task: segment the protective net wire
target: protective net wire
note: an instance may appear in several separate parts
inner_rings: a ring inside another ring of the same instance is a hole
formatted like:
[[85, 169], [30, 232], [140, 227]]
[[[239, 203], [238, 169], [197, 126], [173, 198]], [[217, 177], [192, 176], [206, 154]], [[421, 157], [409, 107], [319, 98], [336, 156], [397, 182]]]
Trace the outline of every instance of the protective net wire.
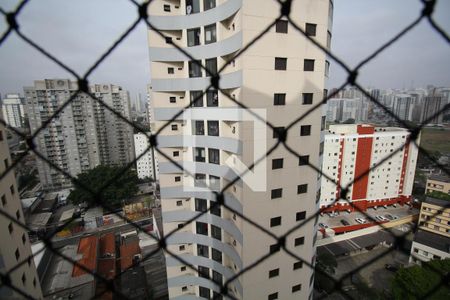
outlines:
[[[212, 284], [222, 292], [214, 295], [214, 299], [220, 295], [235, 299], [231, 292], [230, 284], [243, 274], [255, 267], [280, 251], [284, 252], [307, 267], [314, 269], [314, 262], [306, 261], [286, 247], [286, 240], [294, 232], [309, 222], [316, 222], [323, 210], [319, 210], [280, 236], [273, 233], [226, 203], [224, 193], [242, 178], [245, 174], [279, 147], [283, 147], [295, 157], [302, 157], [299, 153], [289, 145], [289, 133], [292, 128], [310, 114], [318, 109], [347, 86], [354, 86], [371, 102], [399, 124], [410, 132], [410, 136], [405, 143], [389, 154], [376, 164], [345, 186], [340, 187], [340, 200], [346, 201], [354, 210], [366, 216], [370, 220], [374, 219], [347, 199], [348, 188], [396, 154], [404, 150], [408, 143], [414, 143], [418, 148], [419, 153], [426, 157], [446, 175], [450, 175], [449, 170], [439, 163], [429, 152], [419, 145], [417, 140], [423, 127], [436, 117], [449, 110], [450, 104], [446, 104], [441, 110], [417, 126], [413, 127], [405, 122], [369, 93], [357, 82], [359, 71], [421, 22], [428, 22], [436, 32], [445, 42], [449, 43], [449, 35], [433, 20], [433, 13], [437, 1], [428, 1], [422, 0], [423, 8], [416, 19], [359, 63], [355, 68], [351, 68], [342, 60], [310, 36], [290, 17], [292, 0], [272, 0], [279, 3], [280, 11], [279, 16], [247, 44], [232, 56], [217, 73], [213, 73], [200, 63], [184, 48], [172, 43], [174, 47], [202, 69], [210, 76], [210, 85], [199, 95], [183, 108], [154, 133], [149, 135], [142, 127], [128, 119], [89, 91], [89, 77], [95, 69], [105, 61], [110, 55], [142, 21], [163, 38], [167, 37], [152, 24], [152, 19], [147, 15], [148, 7], [153, 1], [141, 3], [131, 0], [130, 3], [136, 7], [136, 19], [83, 75], [79, 74], [23, 33], [17, 20], [18, 16], [30, 1], [24, 0], [11, 12], [0, 9], [8, 25], [7, 30], [1, 35], [0, 46], [7, 42], [10, 35], [15, 34], [30, 46], [71, 74], [78, 82], [78, 90], [45, 121], [30, 137], [10, 126], [0, 118], [0, 122], [15, 134], [26, 140], [27, 148], [1, 175], [1, 180], [10, 172], [31, 152], [55, 170], [91, 194], [97, 204], [110, 211], [114, 211], [103, 197], [105, 189], [120, 179], [120, 173], [109, 181], [102, 187], [94, 190], [63, 170], [44, 155], [39, 152], [35, 144], [35, 139], [79, 94], [87, 95], [102, 107], [116, 116], [138, 132], [146, 135], [150, 146], [140, 155], [123, 167], [124, 171], [134, 166], [139, 159], [152, 149], [169, 161], [185, 174], [194, 177], [189, 171], [158, 148], [158, 138], [162, 131], [178, 118], [198, 100], [210, 90], [218, 90], [237, 106], [246, 110], [277, 134], [278, 140], [266, 153], [263, 157], [255, 158], [255, 162], [244, 172], [239, 174], [218, 192], [214, 192], [215, 200], [207, 210], [200, 212], [177, 228], [158, 238], [146, 232], [142, 227], [119, 213], [115, 214], [138, 230], [147, 234], [158, 241], [159, 248], [141, 258], [141, 262], [147, 260], [161, 250], [195, 272], [200, 271], [197, 267], [174, 253], [168, 248], [167, 239], [214, 209], [224, 208], [235, 214], [254, 227], [273, 239], [274, 249], [240, 270], [222, 284], [207, 275]], [[220, 86], [222, 71], [236, 59], [244, 53], [274, 27], [277, 20], [286, 20], [302, 36], [317, 47], [348, 73], [347, 80], [338, 88], [282, 129], [263, 119], [250, 108], [237, 100]], [[139, 260], [128, 268], [117, 273], [113, 279], [104, 278], [73, 259], [60, 252], [53, 244], [52, 238], [76, 218], [73, 217], [41, 238], [46, 247], [24, 259], [1, 276], [1, 286], [7, 286], [26, 298], [34, 298], [19, 287], [13, 285], [10, 279], [11, 274], [35, 256], [46, 249], [93, 276], [106, 287], [102, 293], [94, 295], [99, 298], [103, 293], [110, 292], [122, 299], [128, 299], [114, 284], [126, 271], [140, 264]], [[337, 279], [320, 270], [315, 270], [334, 282], [334, 291], [347, 298], [353, 299], [352, 295], [342, 289], [343, 281], [394, 250], [399, 250], [409, 256], [409, 250], [403, 247], [406, 235], [413, 229], [400, 235], [396, 234], [383, 224], [378, 224], [387, 232], [391, 234], [395, 245]], [[438, 270], [431, 269], [441, 277], [439, 284], [431, 289], [424, 298], [431, 296], [443, 285], [449, 285], [449, 277]], [[0, 215], [27, 231], [32, 231], [29, 227], [1, 208]], [[306, 161], [307, 166], [336, 185], [340, 184], [322, 172], [320, 167]]]

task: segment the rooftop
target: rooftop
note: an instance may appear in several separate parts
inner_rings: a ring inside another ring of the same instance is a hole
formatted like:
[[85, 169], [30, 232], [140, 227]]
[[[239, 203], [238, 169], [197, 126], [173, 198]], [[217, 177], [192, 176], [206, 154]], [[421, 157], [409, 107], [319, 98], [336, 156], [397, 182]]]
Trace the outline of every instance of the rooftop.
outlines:
[[[78, 251], [77, 253], [82, 255], [82, 258], [77, 262], [92, 272], [95, 272], [96, 267], [97, 253], [97, 241], [98, 241], [96, 236], [89, 236], [81, 239], [78, 246]], [[79, 266], [75, 265], [72, 273], [72, 277], [77, 277], [83, 275], [88, 273]]]
[[136, 238], [127, 238], [120, 246], [120, 259], [121, 271], [125, 271], [123, 270], [130, 268], [133, 264], [133, 260], [135, 255], [140, 254], [141, 252], [139, 245], [139, 240], [136, 235]]
[[29, 198], [19, 199], [21, 200], [22, 206], [24, 209], [28, 208], [33, 205], [33, 203], [39, 199], [38, 197], [33, 197]]
[[447, 176], [443, 174], [438, 174], [440, 175], [432, 175], [427, 179], [438, 181], [449, 183], [450, 183], [450, 178]]
[[435, 205], [442, 207], [449, 207], [450, 209], [450, 201], [439, 199], [431, 197], [425, 197], [427, 198], [423, 201], [426, 203], [427, 203]]
[[99, 248], [100, 246], [99, 256], [102, 258], [109, 255], [115, 256], [115, 237], [114, 233], [108, 233], [106, 234], [101, 236], [99, 242], [100, 243]]
[[439, 250], [445, 252], [450, 253], [450, 238], [434, 233], [429, 232], [424, 230], [418, 230], [415, 235], [414, 238], [414, 242], [416, 242]]

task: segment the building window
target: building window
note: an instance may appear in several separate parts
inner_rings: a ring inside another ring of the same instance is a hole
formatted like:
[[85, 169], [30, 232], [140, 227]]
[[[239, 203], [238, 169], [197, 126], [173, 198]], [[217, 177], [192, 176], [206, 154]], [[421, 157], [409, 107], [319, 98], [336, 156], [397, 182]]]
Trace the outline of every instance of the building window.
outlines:
[[277, 188], [279, 189], [275, 189], [271, 190], [271, 199], [281, 198], [282, 196], [282, 188]]
[[172, 44], [173, 42], [173, 41], [172, 37], [165, 37], [165, 40], [166, 44]]
[[198, 276], [201, 277], [205, 278], [209, 278], [209, 268], [201, 266], [198, 266]]
[[272, 162], [272, 169], [279, 169], [283, 168], [283, 158], [279, 158], [281, 159], [273, 159]]
[[191, 29], [188, 29], [187, 32], [187, 43], [188, 47], [190, 47], [200, 45], [200, 28], [195, 28]]
[[302, 93], [302, 104], [305, 105], [309, 105], [313, 103], [313, 93]]
[[309, 163], [309, 155], [305, 155], [303, 156], [299, 156], [299, 166], [308, 165]]
[[303, 212], [297, 212], [296, 215], [296, 221], [300, 221], [305, 219], [306, 217], [306, 211], [301, 211]]
[[307, 193], [307, 184], [300, 184], [302, 185], [298, 185], [297, 188], [297, 193], [300, 194]]
[[170, 12], [171, 10], [170, 5], [166, 4], [163, 6], [164, 11], [166, 12]]
[[268, 296], [268, 300], [274, 300], [278, 299], [278, 293], [276, 292], [277, 293], [273, 293], [269, 295]]
[[223, 278], [221, 274], [220, 273], [213, 270], [212, 274], [213, 278], [212, 278], [214, 282], [220, 285], [224, 284], [223, 283]]
[[208, 224], [206, 223], [200, 222], [196, 222], [196, 233], [199, 234], [204, 235], [208, 235]]
[[10, 187], [10, 191], [13, 196], [15, 193], [14, 185], [11, 185]]
[[20, 253], [18, 247], [15, 252], [15, 257], [17, 261], [18, 261], [20, 257]]
[[216, 0], [205, 0], [203, 1], [204, 5], [204, 11], [206, 11], [215, 7], [216, 7]]
[[182, 266], [181, 268], [180, 266], [180, 271], [182, 272], [186, 271], [186, 266]]
[[197, 60], [198, 61], [189, 61], [189, 76], [190, 78], [201, 77], [202, 75], [201, 65], [201, 61]]
[[286, 95], [285, 93], [275, 93], [274, 96], [274, 105], [278, 106], [279, 105], [285, 105]]
[[330, 66], [330, 62], [329, 61], [325, 61], [325, 76], [328, 77], [329, 75]]
[[190, 105], [192, 105], [194, 107], [203, 107], [203, 92], [201, 91], [190, 91]]
[[209, 258], [209, 250], [208, 246], [203, 245], [199, 244], [197, 244], [197, 255], [200, 256]]
[[297, 261], [299, 262], [295, 262], [293, 265], [293, 270], [296, 270], [302, 268], [303, 264], [303, 262], [301, 261]]
[[176, 201], [176, 205], [178, 206], [182, 206], [183, 204], [181, 200], [177, 200], [179, 201]]
[[310, 23], [306, 23], [305, 28], [305, 32], [307, 36], [316, 36], [316, 31], [317, 25], [315, 24]]
[[301, 129], [300, 132], [300, 136], [310, 136], [311, 134], [311, 125], [302, 125], [300, 129]]
[[270, 254], [280, 251], [280, 245], [278, 244], [272, 244], [274, 245], [270, 245], [269, 250]]
[[194, 121], [194, 134], [197, 135], [203, 135], [205, 134], [204, 121]]
[[174, 74], [174, 68], [173, 67], [169, 67], [168, 70], [168, 74]]
[[181, 176], [176, 176], [175, 178], [175, 182], [180, 182], [181, 180]]
[[208, 129], [208, 135], [211, 136], [219, 136], [219, 122], [217, 121], [207, 121]]
[[209, 188], [213, 191], [219, 191], [220, 189], [220, 177], [212, 175], [209, 175]]
[[207, 106], [210, 107], [217, 107], [218, 105], [218, 91], [216, 90], [210, 90], [209, 92], [208, 90], [206, 94], [207, 98]]
[[3, 131], [0, 130], [0, 141], [3, 141]]
[[199, 296], [207, 299], [210, 299], [210, 289], [203, 287], [200, 286], [199, 289]]
[[33, 280], [33, 287], [36, 287], [37, 282], [35, 277]]
[[216, 239], [221, 240], [222, 235], [221, 234], [221, 228], [214, 225], [211, 225], [211, 236]]
[[4, 195], [1, 196], [1, 201], [3, 206], [7, 204], [6, 196]]
[[20, 220], [20, 212], [18, 209], [16, 212], [16, 219], [19, 220]]
[[325, 130], [326, 126], [326, 116], [322, 116], [321, 121], [321, 131]]
[[209, 147], [208, 152], [209, 163], [218, 164], [220, 164], [220, 151], [217, 149], [210, 148]]
[[179, 251], [184, 251], [185, 249], [185, 245], [180, 245], [179, 247]]
[[201, 148], [195, 147], [194, 150], [194, 161], [199, 162], [205, 162], [205, 148]]
[[277, 217], [275, 217], [270, 219], [270, 227], [280, 226], [281, 224], [281, 216]]
[[330, 32], [331, 31], [327, 31], [327, 44], [326, 44], [328, 51], [331, 47], [331, 42], [332, 36]]
[[8, 226], [8, 230], [10, 234], [12, 234], [14, 230], [12, 222], [10, 222]]
[[269, 272], [269, 278], [273, 278], [274, 277], [279, 276], [279, 268], [271, 270]]
[[275, 70], [286, 70], [287, 68], [287, 58], [283, 58], [277, 57], [275, 59]]
[[285, 128], [286, 127], [274, 127], [273, 132], [273, 138], [277, 138], [279, 137], [279, 133], [283, 132]]
[[197, 187], [206, 187], [206, 176], [207, 175], [203, 174], [196, 173], [194, 179], [194, 186]]
[[24, 272], [21, 279], [23, 284], [24, 286], [26, 282], [26, 276]]
[[216, 42], [216, 24], [210, 24], [212, 25], [205, 26], [205, 44], [208, 44]]
[[179, 151], [173, 151], [173, 157], [179, 157]]
[[199, 0], [186, 0], [186, 14], [189, 15], [192, 13], [196, 13], [200, 12], [200, 4]]
[[212, 58], [210, 59], [206, 59], [205, 62], [205, 66], [207, 71], [206, 73], [206, 77], [208, 77], [215, 76], [217, 73], [217, 58]]
[[195, 210], [201, 212], [207, 211], [207, 200], [205, 199], [195, 198]]
[[304, 71], [314, 71], [314, 66], [315, 60], [309, 59], [305, 59], [304, 62]]
[[293, 293], [297, 292], [301, 290], [301, 284], [299, 284], [292, 287], [292, 293]]
[[212, 249], [212, 259], [217, 262], [222, 263], [222, 252], [213, 248]]
[[294, 241], [294, 246], [296, 246], [303, 245], [304, 243], [304, 237], [298, 237], [300, 238], [296, 238]]
[[276, 23], [276, 32], [279, 33], [288, 33], [288, 21], [284, 20], [277, 20]]
[[170, 103], [176, 103], [176, 97], [172, 96], [170, 97], [169, 98]]
[[187, 286], [183, 286], [182, 288], [182, 292], [186, 292], [188, 290]]
[[177, 124], [172, 124], [171, 126], [171, 130], [174, 131], [176, 131], [178, 128]]

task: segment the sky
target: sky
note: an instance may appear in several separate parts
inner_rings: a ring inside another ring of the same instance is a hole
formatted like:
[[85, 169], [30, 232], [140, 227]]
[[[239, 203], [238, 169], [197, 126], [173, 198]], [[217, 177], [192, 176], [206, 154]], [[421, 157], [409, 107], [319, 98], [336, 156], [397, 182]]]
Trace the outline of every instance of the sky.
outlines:
[[[79, 73], [83, 74], [96, 60], [137, 17], [137, 9], [127, 0], [32, 0], [24, 8], [17, 20], [23, 33]], [[450, 86], [450, 46], [435, 32], [427, 22], [423, 22], [399, 41], [361, 69], [358, 82], [365, 86], [384, 88], [404, 88], [425, 86], [431, 84], [438, 86]], [[334, 0], [332, 51], [350, 66], [354, 66], [414, 20], [420, 13], [423, 4], [418, 0]], [[141, 23], [90, 76], [90, 82], [117, 84], [130, 91], [132, 97], [139, 93], [145, 96], [146, 86], [150, 81], [147, 34], [145, 24]], [[23, 86], [32, 86], [34, 80], [48, 78], [74, 78], [71, 74], [61, 68], [24, 42], [13, 32], [0, 48], [0, 94], [23, 92]], [[450, 34], [450, 0], [440, 0], [435, 10], [435, 20]], [[347, 76], [341, 67], [331, 61], [331, 67], [329, 87], [336, 87], [345, 81]], [[7, 0], [0, 0], [0, 7], [7, 11], [12, 11], [19, 1]], [[3, 18], [0, 23], [1, 33], [8, 27]]]

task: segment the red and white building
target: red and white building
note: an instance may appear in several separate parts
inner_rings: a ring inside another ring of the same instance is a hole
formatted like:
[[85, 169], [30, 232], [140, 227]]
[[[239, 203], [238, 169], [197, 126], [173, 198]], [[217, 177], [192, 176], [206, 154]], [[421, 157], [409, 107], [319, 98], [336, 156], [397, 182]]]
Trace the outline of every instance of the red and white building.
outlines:
[[[418, 150], [414, 143], [410, 141], [410, 132], [404, 128], [382, 127], [375, 127], [371, 125], [330, 125], [329, 131], [325, 136], [322, 172], [327, 175], [322, 177], [321, 186], [320, 206], [325, 212], [350, 210], [354, 211], [355, 207], [363, 211], [370, 207], [394, 204], [396, 203], [403, 204], [411, 201], [411, 195], [414, 179]], [[354, 181], [348, 188], [345, 199], [340, 199], [341, 190]], [[377, 167], [370, 170], [388, 156], [395, 152], [397, 152]], [[400, 151], [396, 151], [405, 145]]]

